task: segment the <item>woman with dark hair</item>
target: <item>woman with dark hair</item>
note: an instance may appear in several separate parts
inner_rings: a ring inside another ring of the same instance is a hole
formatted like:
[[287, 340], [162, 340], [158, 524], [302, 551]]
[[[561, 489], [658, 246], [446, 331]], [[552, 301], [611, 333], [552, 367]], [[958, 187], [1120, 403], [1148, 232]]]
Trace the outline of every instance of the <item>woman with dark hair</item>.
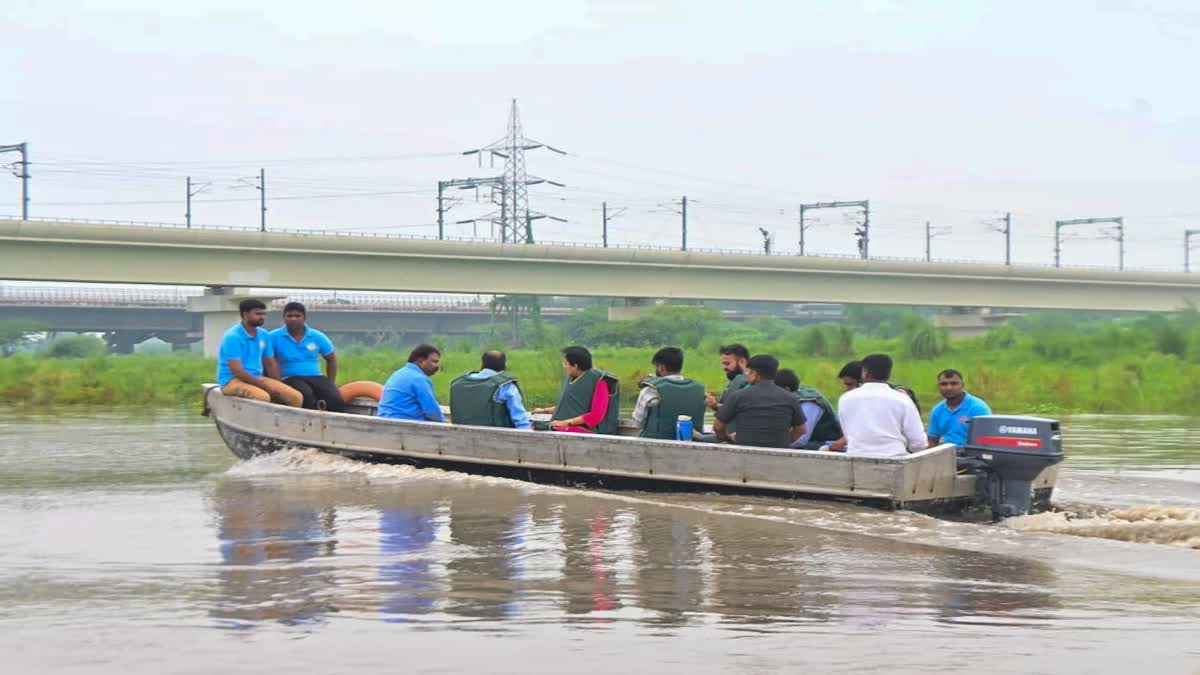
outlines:
[[593, 367], [592, 354], [583, 346], [571, 346], [563, 349], [563, 368], [566, 375], [558, 404], [554, 407], [533, 409], [533, 414], [552, 413], [551, 426], [554, 430], [577, 433], [615, 434], [617, 430], [619, 419], [619, 380], [611, 374]]

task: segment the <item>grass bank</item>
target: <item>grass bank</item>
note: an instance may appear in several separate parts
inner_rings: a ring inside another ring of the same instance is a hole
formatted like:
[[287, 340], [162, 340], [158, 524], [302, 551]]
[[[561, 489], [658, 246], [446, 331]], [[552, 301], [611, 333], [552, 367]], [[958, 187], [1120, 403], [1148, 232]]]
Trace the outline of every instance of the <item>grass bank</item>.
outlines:
[[[932, 360], [898, 357], [893, 379], [910, 385], [917, 391], [926, 413], [938, 399], [935, 374], [945, 367], [956, 367], [966, 373], [968, 390], [987, 399], [998, 413], [1200, 413], [1200, 366], [1180, 356], [1149, 351], [1119, 353], [1084, 364], [1065, 359], [1049, 358], [1022, 347], [987, 348], [982, 340], [969, 341]], [[214, 380], [215, 362], [193, 354], [157, 354], [56, 359], [26, 353], [0, 359], [0, 403], [21, 406], [110, 405], [173, 406], [199, 404], [198, 385]], [[555, 402], [561, 380], [560, 358], [555, 349], [509, 350], [509, 369], [519, 377], [530, 405], [547, 405]], [[846, 357], [812, 357], [785, 343], [759, 345], [757, 351], [774, 353], [786, 367], [797, 369], [802, 379], [834, 398], [842, 391], [835, 377]], [[390, 349], [347, 349], [340, 354], [340, 381], [384, 380], [405, 362], [406, 353]], [[649, 371], [652, 348], [629, 347], [611, 348], [595, 348], [595, 364], [616, 374], [623, 382], [625, 406], [631, 406], [638, 380]], [[448, 384], [454, 375], [478, 367], [478, 351], [447, 351], [443, 356], [444, 371], [433, 378], [439, 399], [446, 402]], [[725, 382], [715, 354], [694, 350], [687, 350], [686, 372], [716, 390]], [[885, 339], [859, 339], [855, 352], [868, 353], [894, 347]]]

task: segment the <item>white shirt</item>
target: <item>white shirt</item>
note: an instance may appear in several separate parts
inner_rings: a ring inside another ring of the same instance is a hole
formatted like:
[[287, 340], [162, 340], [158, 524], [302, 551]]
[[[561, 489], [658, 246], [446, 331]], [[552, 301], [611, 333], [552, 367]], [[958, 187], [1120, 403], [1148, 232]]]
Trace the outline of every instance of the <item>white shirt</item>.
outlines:
[[812, 434], [824, 413], [821, 407], [816, 403], [809, 401], [805, 401], [801, 403], [801, 409], [805, 419], [805, 433], [790, 445], [791, 448], [803, 448], [811, 439]]
[[845, 393], [839, 398], [838, 412], [847, 442], [847, 454], [864, 456], [885, 457], [901, 456], [927, 448], [927, 439], [916, 407], [906, 394], [892, 389], [888, 384], [881, 382], [867, 382], [858, 388]]

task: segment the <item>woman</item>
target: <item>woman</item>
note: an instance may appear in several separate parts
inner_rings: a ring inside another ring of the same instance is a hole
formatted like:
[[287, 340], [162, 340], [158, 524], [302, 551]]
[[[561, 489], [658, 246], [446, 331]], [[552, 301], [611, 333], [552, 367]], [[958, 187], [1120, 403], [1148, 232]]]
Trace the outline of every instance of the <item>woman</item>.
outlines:
[[566, 376], [558, 404], [554, 407], [533, 409], [533, 413], [552, 413], [551, 429], [567, 432], [611, 434], [616, 433], [618, 426], [618, 409], [619, 383], [615, 376], [593, 367], [592, 357], [589, 351], [581, 346], [571, 346], [563, 350], [563, 366]]

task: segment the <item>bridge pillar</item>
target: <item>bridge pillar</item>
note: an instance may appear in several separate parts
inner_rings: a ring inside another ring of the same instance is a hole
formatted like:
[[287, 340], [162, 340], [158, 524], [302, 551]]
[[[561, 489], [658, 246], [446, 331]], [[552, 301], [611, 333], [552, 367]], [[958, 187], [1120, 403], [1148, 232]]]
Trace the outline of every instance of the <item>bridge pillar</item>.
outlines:
[[608, 309], [608, 319], [611, 321], [635, 319], [641, 316], [651, 309], [657, 304], [653, 298], [625, 298], [620, 305], [610, 305]]
[[1002, 325], [1012, 319], [1020, 317], [1024, 314], [999, 312], [987, 307], [951, 307], [949, 313], [939, 314], [934, 317], [934, 324], [947, 329], [950, 337], [976, 337], [987, 333], [992, 327]]
[[238, 306], [241, 301], [248, 298], [256, 298], [266, 303], [286, 296], [255, 294], [246, 288], [222, 286], [214, 286], [205, 288], [205, 295], [188, 297], [187, 312], [202, 313], [202, 333], [203, 351], [206, 356], [216, 358], [221, 339], [228, 329], [240, 321]]

